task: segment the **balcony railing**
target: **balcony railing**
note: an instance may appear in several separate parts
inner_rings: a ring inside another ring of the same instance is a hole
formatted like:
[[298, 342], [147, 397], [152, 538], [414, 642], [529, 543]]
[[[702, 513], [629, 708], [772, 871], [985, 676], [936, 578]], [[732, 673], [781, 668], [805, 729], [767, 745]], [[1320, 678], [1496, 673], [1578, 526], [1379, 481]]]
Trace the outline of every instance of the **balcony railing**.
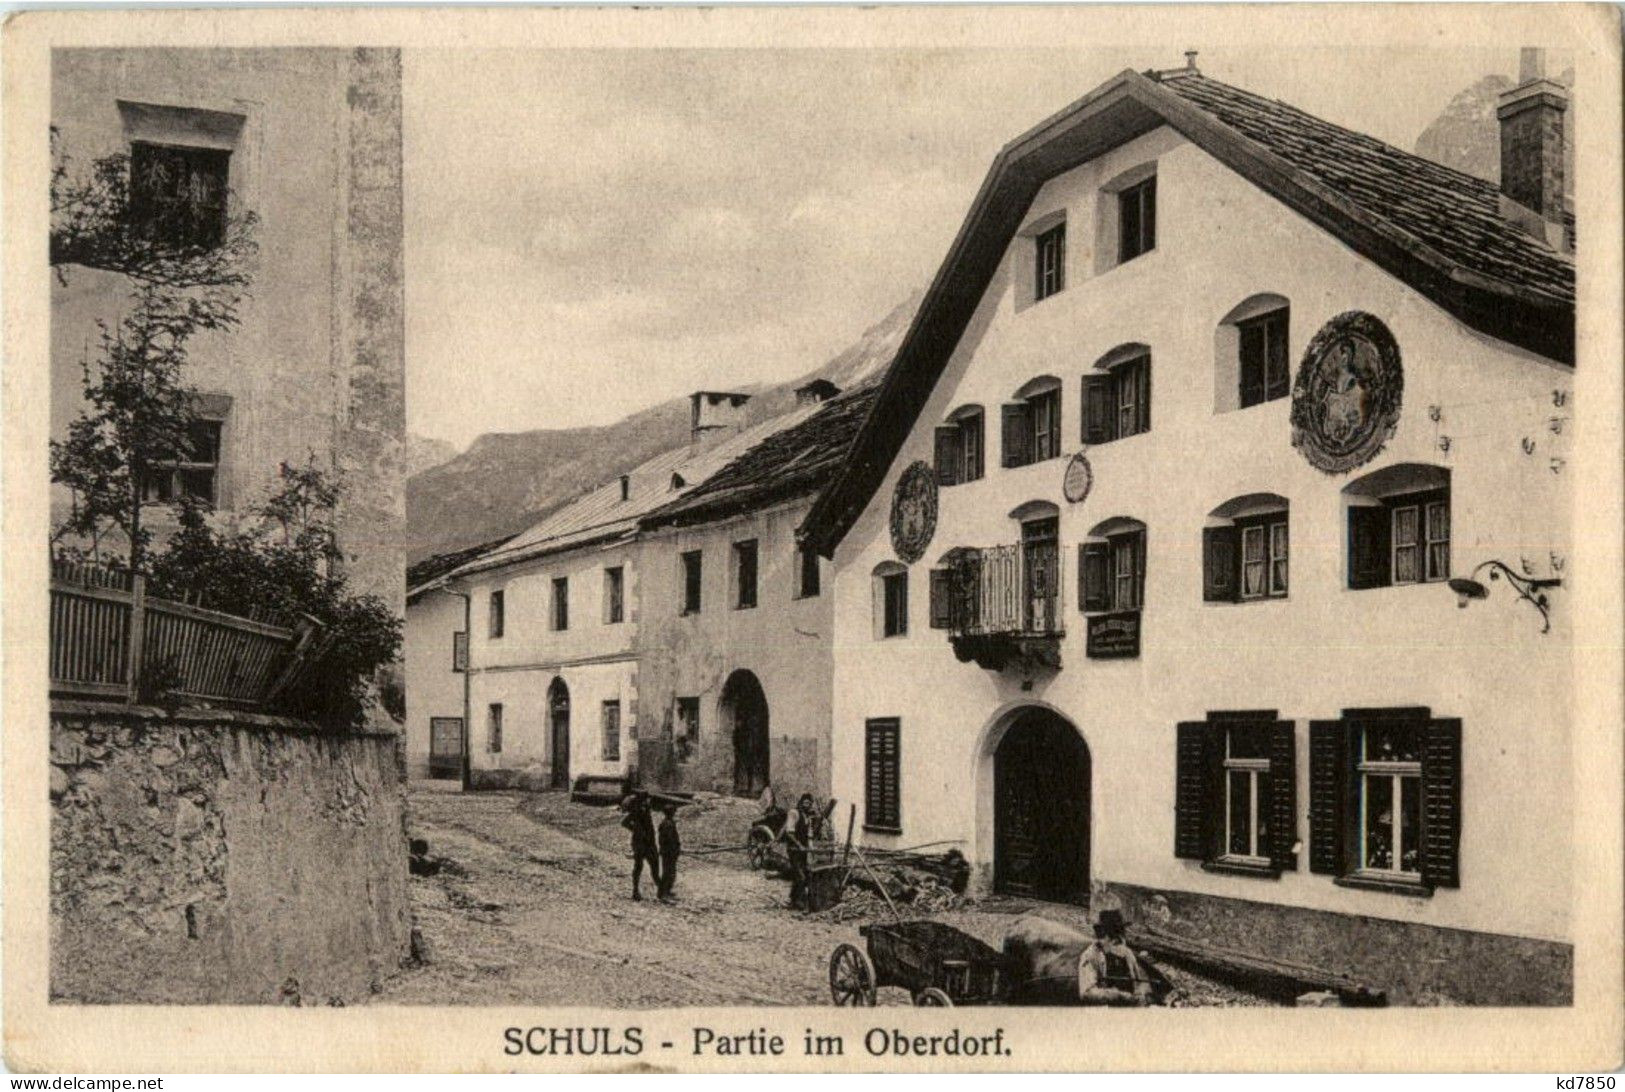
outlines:
[[972, 660], [991, 669], [1001, 669], [1013, 660], [1035, 661], [1059, 667], [1059, 640], [1064, 634], [1062, 606], [1064, 582], [1059, 550], [1054, 542], [1013, 544], [959, 551], [949, 569], [949, 636], [961, 660]]

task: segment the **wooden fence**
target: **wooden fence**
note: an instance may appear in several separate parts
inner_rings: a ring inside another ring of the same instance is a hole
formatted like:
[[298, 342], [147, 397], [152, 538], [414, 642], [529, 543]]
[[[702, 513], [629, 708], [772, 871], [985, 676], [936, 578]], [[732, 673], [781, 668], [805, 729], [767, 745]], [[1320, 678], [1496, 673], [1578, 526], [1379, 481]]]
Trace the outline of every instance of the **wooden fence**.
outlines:
[[310, 654], [318, 643], [314, 624], [277, 624], [257, 618], [245, 618], [193, 604], [147, 596], [144, 576], [53, 558], [50, 593], [50, 668], [52, 693], [133, 703], [165, 693], [189, 702], [209, 702], [249, 708], [265, 705], [303, 676]]

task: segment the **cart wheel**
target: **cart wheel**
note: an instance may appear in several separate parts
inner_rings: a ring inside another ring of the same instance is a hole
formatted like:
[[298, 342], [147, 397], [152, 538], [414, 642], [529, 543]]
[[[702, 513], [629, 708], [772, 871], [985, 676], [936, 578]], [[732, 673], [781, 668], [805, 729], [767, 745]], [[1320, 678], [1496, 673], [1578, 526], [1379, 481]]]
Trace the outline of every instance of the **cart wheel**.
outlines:
[[953, 1007], [953, 1002], [946, 992], [936, 987], [926, 987], [914, 995], [914, 1003], [916, 1007]]
[[747, 850], [747, 857], [750, 868], [754, 870], [761, 870], [766, 864], [771, 838], [765, 832], [758, 830], [753, 830], [750, 835]]
[[830, 956], [829, 973], [831, 993], [834, 1004], [841, 1007], [874, 1006], [876, 1002], [876, 984], [874, 968], [866, 953], [852, 944], [842, 943], [835, 948]]

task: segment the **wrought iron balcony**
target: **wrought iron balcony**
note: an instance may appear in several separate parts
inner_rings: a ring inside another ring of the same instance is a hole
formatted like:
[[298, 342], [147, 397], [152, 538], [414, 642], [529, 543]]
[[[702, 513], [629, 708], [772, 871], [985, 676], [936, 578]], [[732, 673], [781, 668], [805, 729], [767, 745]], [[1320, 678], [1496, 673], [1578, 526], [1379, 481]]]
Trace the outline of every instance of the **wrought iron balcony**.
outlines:
[[977, 549], [967, 548], [956, 551], [947, 570], [947, 628], [957, 658], [994, 671], [1016, 665], [1059, 667], [1063, 620], [1063, 575], [1057, 543], [1051, 539]]

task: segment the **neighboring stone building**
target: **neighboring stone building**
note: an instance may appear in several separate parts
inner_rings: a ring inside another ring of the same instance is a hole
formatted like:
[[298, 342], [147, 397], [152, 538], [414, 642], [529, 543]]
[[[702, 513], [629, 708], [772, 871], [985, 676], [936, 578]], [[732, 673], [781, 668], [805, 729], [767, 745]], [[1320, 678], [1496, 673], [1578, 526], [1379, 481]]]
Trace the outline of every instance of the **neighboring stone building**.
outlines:
[[[469, 782], [473, 787], [569, 788], [581, 777], [624, 778], [636, 767], [639, 705], [640, 596], [646, 565], [638, 543], [638, 520], [702, 482], [765, 437], [793, 422], [795, 413], [745, 429], [741, 410], [749, 396], [722, 391], [694, 394], [691, 443], [653, 457], [627, 474], [594, 488], [498, 546], [481, 551], [443, 576], [412, 589], [413, 608], [408, 612], [408, 646], [451, 649], [444, 595], [470, 596], [466, 709]], [[412, 720], [409, 754], [429, 751], [420, 736], [431, 726]], [[408, 689], [417, 684], [409, 668]]]
[[1571, 604], [1560, 584], [1571, 549], [1570, 396], [1574, 347], [1574, 266], [1562, 194], [1563, 92], [1533, 72], [1502, 100], [1504, 190], [1202, 75], [1191, 68], [1115, 77], [1000, 151], [841, 473], [806, 520], [805, 540], [835, 559], [833, 793], [865, 801], [863, 839], [880, 847], [960, 839], [982, 889], [1066, 902], [1118, 901], [1143, 923], [1364, 977], [1406, 1000], [1566, 1004], [1571, 994], [1571, 689]]
[[[110, 155], [130, 155], [140, 202], [157, 202], [192, 229], [217, 231], [227, 210], [258, 215], [252, 285], [236, 328], [198, 335], [188, 346], [186, 379], [200, 391], [202, 416], [188, 459], [148, 479], [146, 518], [160, 549], [174, 523], [171, 504], [182, 493], [209, 499], [225, 524], [264, 501], [284, 461], [337, 471], [346, 488], [335, 522], [351, 587], [403, 609], [401, 450], [404, 430], [401, 58], [398, 49], [60, 49], [53, 54], [51, 121], [71, 172]], [[327, 1003], [362, 998], [408, 956], [411, 928], [397, 731], [381, 712], [374, 726], [352, 731], [226, 709], [163, 710], [134, 705], [56, 700], [52, 707], [51, 990], [53, 1000], [80, 1002]], [[82, 363], [96, 352], [99, 319], [114, 323], [132, 294], [122, 274], [64, 264], [52, 286], [52, 435], [59, 438], [80, 409]], [[53, 494], [54, 516], [68, 499]]]
[[638, 742], [642, 783], [675, 790], [701, 790], [755, 796], [771, 783], [782, 803], [806, 791], [828, 795], [833, 602], [826, 586], [827, 567], [816, 553], [798, 548], [795, 533], [817, 493], [839, 468], [873, 398], [873, 386], [843, 394], [822, 380], [798, 390], [797, 423], [774, 433], [689, 492], [640, 520], [641, 624], [638, 636], [640, 723], [651, 726]]
[[[465, 717], [468, 781], [473, 787], [567, 788], [584, 778], [637, 778], [648, 787], [757, 795], [770, 781], [780, 792], [828, 792], [831, 605], [819, 559], [798, 550], [793, 535], [816, 493], [837, 469], [873, 395], [873, 388], [845, 394], [814, 383], [787, 414], [742, 428], [746, 394], [702, 391], [692, 395], [691, 441], [589, 492], [509, 540], [415, 566], [407, 613], [408, 753], [411, 776], [456, 776], [451, 748]], [[465, 608], [472, 621], [472, 637], [462, 638]], [[467, 673], [458, 666], [465, 639]]]

